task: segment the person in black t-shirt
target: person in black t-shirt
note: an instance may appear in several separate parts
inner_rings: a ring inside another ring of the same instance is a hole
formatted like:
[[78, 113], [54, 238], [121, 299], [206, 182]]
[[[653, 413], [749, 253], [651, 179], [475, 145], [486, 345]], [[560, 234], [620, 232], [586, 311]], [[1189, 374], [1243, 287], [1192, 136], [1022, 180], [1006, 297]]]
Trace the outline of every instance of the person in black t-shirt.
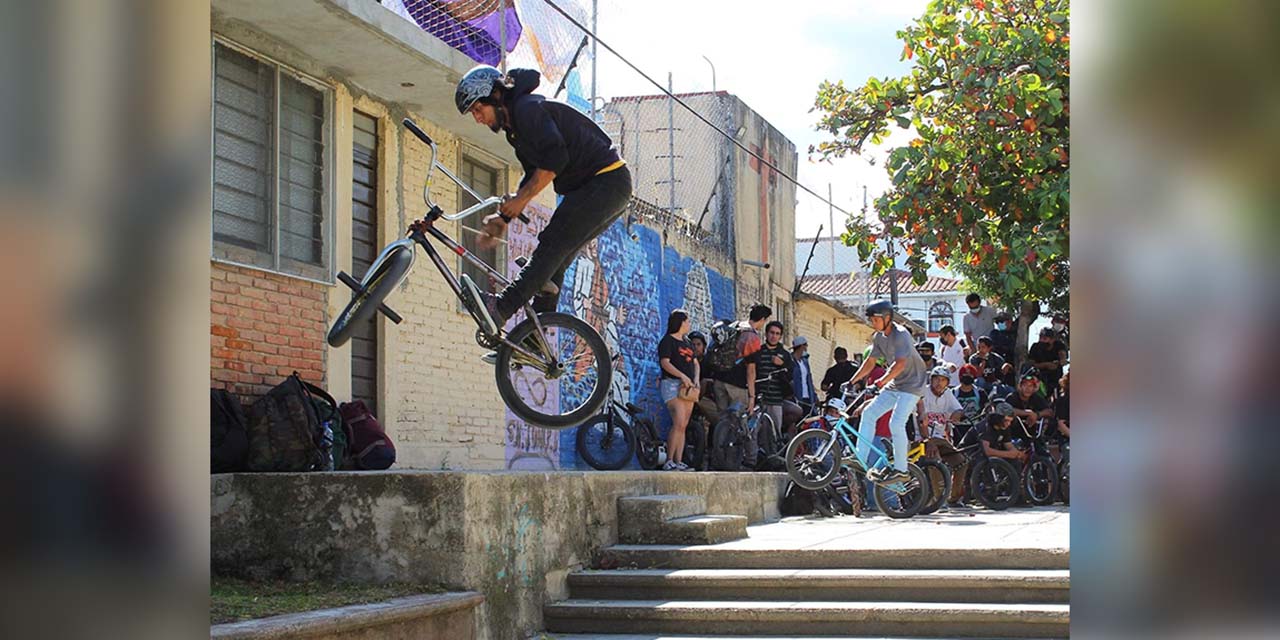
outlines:
[[989, 390], [1007, 371], [1011, 371], [1012, 367], [999, 355], [993, 352], [991, 337], [983, 336], [977, 339], [977, 352], [970, 357], [969, 363], [975, 366], [981, 372], [981, 379], [985, 384], [979, 385]]
[[658, 356], [662, 375], [660, 383], [660, 394], [672, 417], [672, 427], [668, 435], [668, 459], [663, 470], [693, 470], [682, 462], [685, 440], [685, 433], [696, 397], [688, 398], [688, 394], [699, 387], [699, 365], [694, 356], [693, 346], [684, 338], [691, 328], [688, 313], [680, 308], [671, 312], [667, 325], [667, 333], [658, 344]]
[[989, 457], [997, 457], [1016, 462], [1023, 462], [1029, 455], [1013, 447], [1011, 426], [1013, 421], [1012, 408], [1006, 403], [998, 403], [993, 413], [988, 415], [987, 422], [981, 438], [985, 455]]
[[1068, 439], [1070, 438], [1069, 417], [1069, 410], [1070, 406], [1068, 394], [1069, 372], [1062, 377], [1060, 381], [1059, 392], [1056, 397], [1054, 403], [1054, 413], [1057, 425], [1057, 432]]
[[852, 378], [857, 369], [856, 365], [849, 361], [847, 350], [843, 347], [836, 347], [834, 351], [835, 364], [828, 368], [820, 384], [820, 389], [825, 392], [828, 400], [832, 398], [840, 397], [840, 386]]
[[698, 331], [694, 331], [686, 336], [693, 349], [695, 358], [699, 365], [700, 380], [699, 398], [694, 407], [702, 413], [709, 423], [714, 423], [717, 418], [718, 414], [711, 388], [714, 380], [719, 373], [708, 367], [708, 361], [706, 357], [707, 341], [705, 335]]
[[1057, 384], [1062, 374], [1062, 366], [1066, 364], [1067, 358], [1067, 346], [1057, 339], [1052, 328], [1046, 327], [1040, 331], [1039, 341], [1030, 347], [1028, 355], [1029, 362], [1035, 367], [1038, 376], [1044, 382], [1045, 392], [1048, 397], [1052, 397], [1057, 388]]
[[1015, 416], [1019, 418], [1026, 429], [1030, 432], [1031, 427], [1040, 420], [1052, 417], [1053, 411], [1048, 400], [1039, 391], [1039, 379], [1033, 374], [1028, 373], [1021, 376], [1016, 392], [1007, 398], [1007, 402], [1013, 407]]

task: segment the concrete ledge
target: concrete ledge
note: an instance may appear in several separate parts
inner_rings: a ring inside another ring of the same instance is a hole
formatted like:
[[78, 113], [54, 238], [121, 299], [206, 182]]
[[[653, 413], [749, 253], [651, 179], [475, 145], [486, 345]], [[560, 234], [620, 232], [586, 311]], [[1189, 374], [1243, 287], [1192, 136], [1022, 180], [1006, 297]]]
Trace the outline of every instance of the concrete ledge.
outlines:
[[641, 545], [619, 544], [602, 550], [598, 568], [687, 569], [1037, 569], [1069, 569], [1070, 550], [1066, 549], [850, 549], [828, 548], [742, 548], [719, 545], [691, 549], [677, 545]]
[[467, 640], [475, 637], [475, 608], [483, 602], [483, 596], [473, 592], [464, 592], [401, 597], [378, 603], [356, 605], [284, 615], [235, 623], [213, 625], [210, 638], [222, 640], [267, 640], [271, 639], [348, 640], [363, 638]]
[[699, 496], [710, 513], [745, 516], [752, 524], [777, 519], [786, 474], [768, 473], [559, 472], [468, 472], [392, 471], [285, 474], [233, 474], [213, 476], [211, 488], [211, 561], [214, 574], [260, 580], [337, 580], [370, 583], [399, 581], [432, 584], [454, 591], [477, 591], [485, 596], [478, 622], [478, 637], [506, 640], [542, 628], [542, 605], [568, 596], [567, 574], [591, 564], [601, 549], [618, 541], [617, 499], [621, 497], [672, 494]]

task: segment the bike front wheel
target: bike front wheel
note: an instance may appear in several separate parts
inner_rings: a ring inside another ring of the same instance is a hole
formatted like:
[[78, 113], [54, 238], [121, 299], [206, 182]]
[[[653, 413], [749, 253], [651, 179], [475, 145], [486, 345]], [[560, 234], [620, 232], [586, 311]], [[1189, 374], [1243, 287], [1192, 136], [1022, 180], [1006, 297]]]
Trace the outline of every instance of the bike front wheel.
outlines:
[[909, 480], [893, 483], [889, 485], [873, 484], [873, 498], [878, 510], [891, 518], [898, 519], [909, 518], [918, 514], [928, 501], [931, 495], [928, 478], [917, 464], [908, 464]]
[[841, 443], [833, 438], [832, 433], [821, 429], [808, 429], [796, 435], [788, 444], [785, 455], [786, 470], [790, 479], [802, 488], [816, 491], [830, 485], [840, 471], [842, 451]]
[[1048, 455], [1036, 455], [1027, 463], [1023, 478], [1023, 489], [1028, 500], [1033, 504], [1039, 506], [1048, 506], [1057, 500], [1060, 480], [1058, 467]]
[[971, 490], [973, 497], [980, 501], [986, 508], [994, 510], [1003, 510], [1016, 503], [1021, 494], [1020, 485], [1020, 475], [1011, 463], [1001, 458], [989, 457], [981, 460], [974, 467], [971, 478]]
[[355, 293], [346, 307], [339, 313], [327, 335], [327, 341], [330, 346], [340, 347], [347, 343], [356, 329], [372, 319], [377, 312], [377, 308], [403, 279], [413, 262], [413, 249], [410, 245], [393, 248], [380, 262], [369, 267], [375, 270], [367, 285], [362, 287], [362, 291]]
[[[499, 344], [497, 350], [496, 375], [499, 394], [514, 414], [529, 423], [543, 428], [562, 429], [583, 423], [598, 411], [605, 402], [612, 380], [612, 371], [608, 349], [598, 332], [585, 322], [571, 315], [560, 313], [543, 313], [536, 317], [542, 328], [542, 337], [550, 348], [554, 367], [540, 361], [534, 362], [517, 352], [506, 342]], [[530, 318], [513, 327], [506, 341], [536, 353], [540, 349], [535, 346], [537, 326]]]
[[592, 468], [599, 470], [618, 470], [627, 465], [635, 453], [636, 445], [634, 434], [624, 422], [606, 413], [598, 416], [577, 428], [576, 438], [577, 452]]

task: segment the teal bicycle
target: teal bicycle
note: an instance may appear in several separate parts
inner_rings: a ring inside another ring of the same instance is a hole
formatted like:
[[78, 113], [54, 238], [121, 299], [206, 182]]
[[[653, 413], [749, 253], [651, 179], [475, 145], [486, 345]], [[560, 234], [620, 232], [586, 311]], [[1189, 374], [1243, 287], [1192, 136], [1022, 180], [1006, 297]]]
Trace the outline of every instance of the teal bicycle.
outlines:
[[[857, 455], [859, 434], [857, 427], [849, 422], [847, 415], [842, 415], [829, 429], [811, 428], [796, 434], [788, 444], [785, 455], [786, 470], [791, 480], [800, 487], [816, 491], [824, 489], [833, 483], [842, 470], [848, 471], [853, 477], [852, 487], [861, 487], [863, 478], [872, 482], [872, 497], [878, 510], [891, 518], [909, 518], [919, 513], [930, 500], [931, 490], [925, 473], [915, 464], [908, 464], [909, 480], [879, 484], [866, 475], [871, 470], [890, 466], [891, 450], [887, 442], [884, 448], [879, 447], [874, 440], [868, 444], [875, 461], [870, 465]], [[868, 390], [862, 392], [851, 406], [870, 397], [874, 393]]]

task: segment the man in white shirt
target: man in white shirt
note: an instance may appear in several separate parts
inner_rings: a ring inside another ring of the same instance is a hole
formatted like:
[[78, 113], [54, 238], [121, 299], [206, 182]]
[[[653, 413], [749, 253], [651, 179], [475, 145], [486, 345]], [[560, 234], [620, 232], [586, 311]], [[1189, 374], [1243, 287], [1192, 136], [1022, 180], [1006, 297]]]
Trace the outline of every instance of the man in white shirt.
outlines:
[[970, 351], [965, 340], [959, 337], [955, 328], [951, 325], [944, 325], [939, 331], [940, 351], [937, 358], [943, 362], [949, 364], [951, 369], [950, 386], [955, 386], [959, 384], [958, 370], [968, 362]]
[[970, 313], [965, 314], [963, 320], [963, 328], [967, 344], [972, 345], [977, 344], [977, 339], [984, 336], [989, 336], [994, 328], [996, 309], [983, 304], [980, 296], [976, 293], [970, 293], [965, 299]]
[[[921, 435], [925, 442], [926, 457], [933, 459], [940, 459], [951, 469], [953, 478], [965, 478], [966, 458], [953, 445], [951, 428], [952, 423], [964, 419], [965, 415], [962, 405], [948, 386], [951, 372], [947, 366], [937, 366], [930, 373], [930, 383], [920, 402], [919, 411], [924, 427]], [[963, 495], [963, 482], [953, 482], [952, 492], [948, 499], [949, 504], [954, 505]]]

